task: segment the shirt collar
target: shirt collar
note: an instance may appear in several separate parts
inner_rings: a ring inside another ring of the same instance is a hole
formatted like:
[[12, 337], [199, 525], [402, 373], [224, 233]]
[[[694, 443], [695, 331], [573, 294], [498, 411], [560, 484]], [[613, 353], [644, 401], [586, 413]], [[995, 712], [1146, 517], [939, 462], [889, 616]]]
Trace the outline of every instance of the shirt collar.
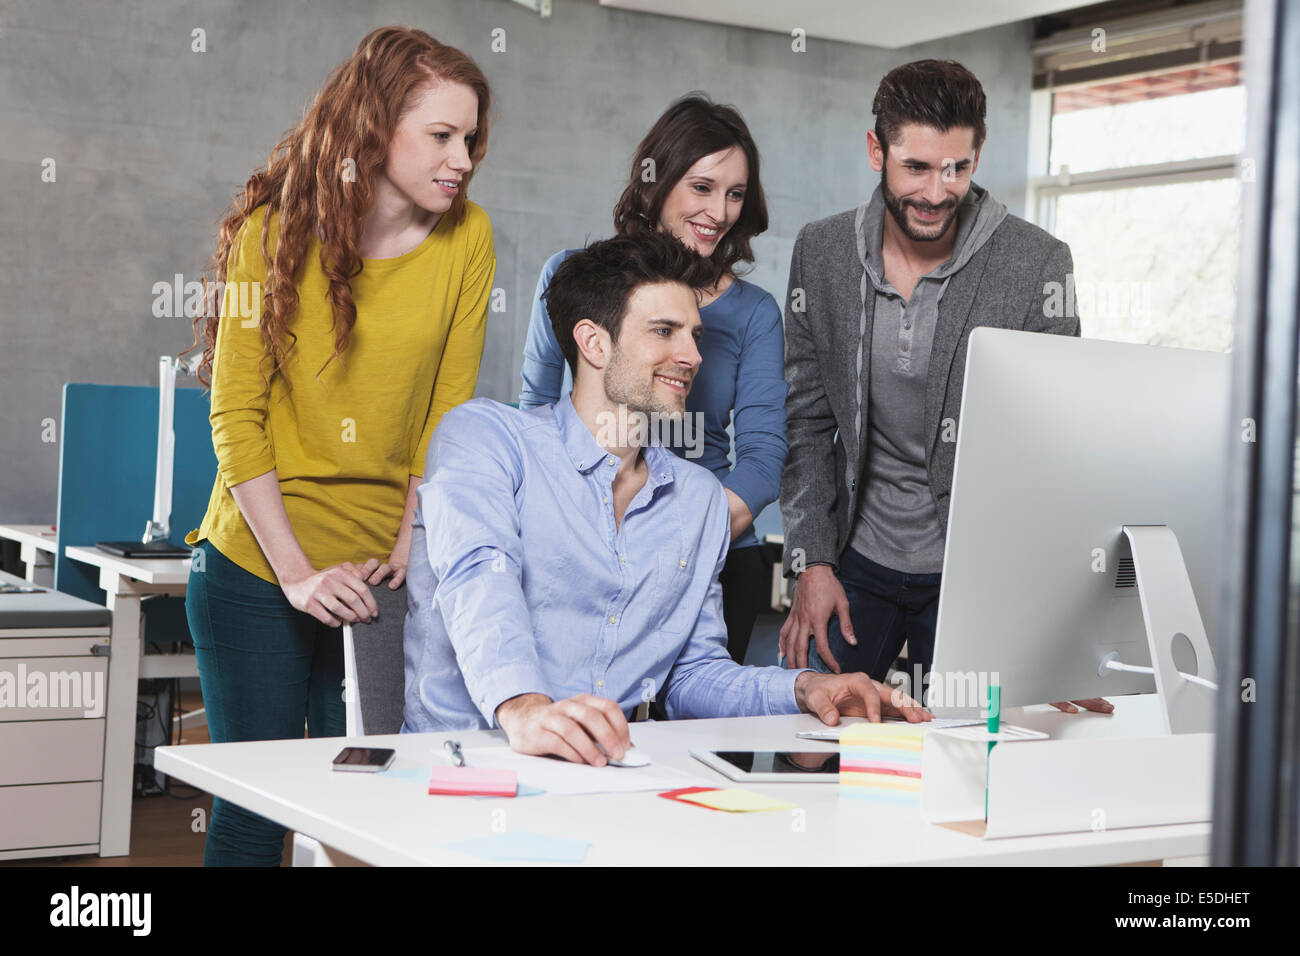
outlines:
[[580, 417], [573, 406], [570, 395], [566, 394], [554, 405], [554, 413], [565, 449], [575, 468], [581, 472], [586, 472], [604, 459], [607, 455]]
[[[586, 473], [608, 459], [614, 459], [613, 465], [619, 461], [601, 446], [573, 407], [571, 395], [566, 393], [554, 406], [554, 413], [564, 448], [573, 465], [578, 472]], [[648, 483], [652, 488], [674, 481], [676, 457], [656, 441], [643, 450], [648, 468]]]

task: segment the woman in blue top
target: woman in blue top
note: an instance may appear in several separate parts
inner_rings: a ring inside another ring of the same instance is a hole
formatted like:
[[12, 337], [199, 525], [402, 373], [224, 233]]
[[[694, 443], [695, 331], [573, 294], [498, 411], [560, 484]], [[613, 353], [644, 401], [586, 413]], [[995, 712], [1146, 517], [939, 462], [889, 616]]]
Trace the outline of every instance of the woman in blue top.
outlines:
[[[768, 568], [751, 525], [761, 510], [777, 498], [787, 449], [781, 309], [769, 293], [737, 277], [736, 264], [754, 261], [749, 239], [768, 228], [766, 205], [760, 182], [758, 149], [738, 111], [692, 93], [673, 103], [648, 132], [635, 153], [628, 184], [614, 210], [615, 232], [626, 235], [653, 228], [669, 232], [716, 265], [716, 282], [699, 303], [703, 332], [698, 345], [702, 361], [686, 402], [690, 423], [703, 430], [703, 442], [687, 428], [685, 445], [672, 449], [710, 469], [724, 485], [730, 506], [732, 545], [720, 577], [730, 656], [742, 663], [767, 583]], [[571, 375], [558, 344], [542, 297], [557, 266], [577, 249], [568, 249], [553, 255], [543, 267], [534, 300], [525, 350], [519, 406], [526, 409], [555, 402], [572, 387]], [[729, 425], [734, 425], [735, 467], [731, 467]]]

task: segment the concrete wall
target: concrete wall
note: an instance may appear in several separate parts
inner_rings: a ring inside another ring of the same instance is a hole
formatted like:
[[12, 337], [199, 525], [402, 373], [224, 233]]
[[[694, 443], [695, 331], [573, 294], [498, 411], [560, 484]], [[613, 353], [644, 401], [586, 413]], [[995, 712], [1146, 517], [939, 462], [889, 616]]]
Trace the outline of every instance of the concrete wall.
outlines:
[[[59, 446], [42, 440], [42, 421], [59, 418], [62, 383], [154, 384], [159, 354], [176, 354], [191, 343], [188, 319], [153, 317], [153, 285], [179, 274], [195, 279], [212, 250], [216, 218], [326, 76], [370, 28], [395, 22], [419, 27], [477, 58], [498, 99], [488, 157], [470, 192], [492, 218], [506, 313], [491, 315], [478, 393], [504, 401], [517, 396], [522, 345], [538, 269], [550, 252], [610, 233], [611, 212], [640, 137], [672, 98], [696, 88], [741, 109], [760, 147], [772, 228], [754, 243], [759, 263], [750, 278], [782, 300], [793, 239], [803, 223], [858, 204], [876, 186], [862, 147], [875, 85], [886, 70], [905, 61], [929, 56], [958, 58], [982, 79], [990, 101], [989, 138], [976, 179], [1020, 213], [1026, 172], [1030, 68], [1028, 23], [1019, 23], [896, 51], [809, 39], [806, 52], [792, 53], [788, 36], [600, 8], [593, 0], [556, 0], [548, 21], [507, 0], [256, 0], [210, 0], [160, 4], [147, 0], [13, 0], [0, 9], [0, 257], [0, 523], [53, 520]], [[505, 29], [506, 50], [491, 52], [493, 29]], [[206, 53], [190, 50], [196, 27], [206, 33]], [[44, 159], [55, 159], [56, 182], [42, 182]]]

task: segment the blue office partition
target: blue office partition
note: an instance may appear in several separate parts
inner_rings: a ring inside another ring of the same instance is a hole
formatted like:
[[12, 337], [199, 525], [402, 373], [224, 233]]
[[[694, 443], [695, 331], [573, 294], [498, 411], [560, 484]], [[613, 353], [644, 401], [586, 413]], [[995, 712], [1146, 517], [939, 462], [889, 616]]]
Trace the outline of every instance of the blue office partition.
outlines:
[[[64, 548], [111, 540], [139, 540], [152, 515], [155, 480], [159, 390], [155, 387], [67, 383], [64, 387], [56, 539], [55, 589], [102, 604], [106, 598], [98, 582], [98, 569], [67, 559]], [[174, 403], [175, 451], [170, 541], [184, 547], [184, 535], [201, 524], [215, 480], [217, 464], [212, 445], [208, 396], [198, 388], [177, 388]], [[145, 639], [158, 642], [190, 641], [181, 598], [159, 597], [143, 602], [146, 618]]]

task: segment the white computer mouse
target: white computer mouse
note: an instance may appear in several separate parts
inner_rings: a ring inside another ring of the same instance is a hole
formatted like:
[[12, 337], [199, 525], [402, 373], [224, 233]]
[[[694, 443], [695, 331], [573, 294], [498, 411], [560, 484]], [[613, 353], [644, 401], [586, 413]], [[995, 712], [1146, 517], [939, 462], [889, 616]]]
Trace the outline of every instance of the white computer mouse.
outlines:
[[622, 760], [616, 760], [608, 757], [608, 765], [618, 767], [635, 768], [649, 766], [651, 763], [650, 759], [634, 747], [627, 750]]

